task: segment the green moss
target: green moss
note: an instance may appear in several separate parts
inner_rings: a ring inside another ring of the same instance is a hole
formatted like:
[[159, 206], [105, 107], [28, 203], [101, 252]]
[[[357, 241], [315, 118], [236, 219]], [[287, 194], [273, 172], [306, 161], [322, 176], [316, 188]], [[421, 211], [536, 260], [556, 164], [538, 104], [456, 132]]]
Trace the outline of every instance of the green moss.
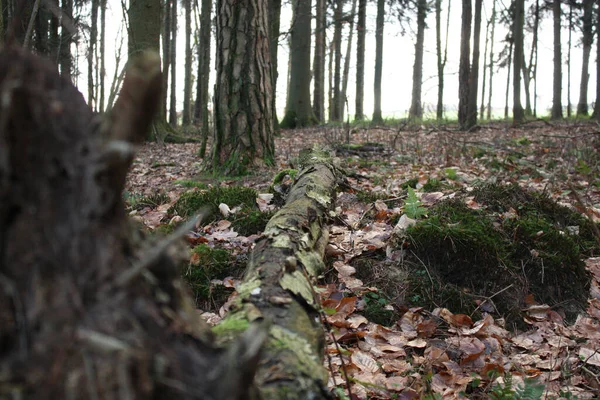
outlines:
[[151, 208], [155, 208], [160, 205], [168, 203], [170, 201], [169, 197], [165, 192], [159, 191], [153, 194], [146, 196], [125, 191], [123, 195], [126, 204], [130, 209], [140, 210], [147, 207]]
[[444, 189], [444, 186], [440, 180], [434, 178], [430, 178], [423, 186], [422, 190], [425, 192], [435, 192], [440, 191]]
[[205, 183], [192, 180], [175, 180], [174, 184], [188, 188], [192, 188], [207, 189], [208, 185]]
[[390, 301], [383, 295], [372, 292], [367, 292], [363, 298], [365, 301], [366, 305], [363, 311], [363, 315], [370, 321], [385, 326], [391, 326], [396, 322], [399, 317], [398, 313], [393, 310], [386, 309], [386, 306], [390, 304]]
[[220, 285], [211, 283], [214, 280], [221, 280], [229, 276], [240, 277], [245, 267], [236, 262], [232, 257], [229, 252], [223, 249], [211, 248], [204, 243], [195, 247], [192, 251], [192, 255], [190, 263], [183, 275], [184, 280], [186, 280], [192, 290], [198, 306], [204, 310], [218, 308], [224, 303], [233, 290]]
[[224, 319], [218, 324], [212, 328], [213, 333], [218, 337], [220, 341], [231, 339], [238, 337], [239, 335], [247, 330], [250, 324], [248, 320], [243, 317], [242, 313], [235, 313], [228, 316]]
[[268, 222], [273, 215], [273, 212], [262, 212], [258, 210], [249, 210], [245, 209], [228, 218], [232, 223], [232, 228], [241, 235], [246, 236], [263, 232]]
[[388, 198], [388, 197], [385, 193], [369, 191], [368, 190], [364, 191], [363, 190], [356, 192], [357, 199], [364, 203], [373, 203], [378, 200], [384, 200]]
[[288, 176], [293, 180], [294, 180], [299, 170], [295, 169], [284, 169], [276, 174], [273, 180], [272, 184], [274, 185], [279, 184]]
[[250, 208], [256, 207], [256, 202], [257, 192], [251, 188], [236, 186], [230, 187], [214, 187], [206, 191], [190, 191], [182, 194], [175, 204], [169, 209], [169, 213], [176, 213], [181, 216], [190, 216], [204, 208], [208, 208], [210, 214], [213, 218], [217, 216], [219, 211], [218, 207], [220, 203], [225, 203], [231, 208], [239, 206]]
[[401, 189], [406, 190], [410, 187], [411, 188], [416, 189], [419, 180], [417, 179], [419, 178], [413, 178], [411, 179], [410, 179], [400, 185]]

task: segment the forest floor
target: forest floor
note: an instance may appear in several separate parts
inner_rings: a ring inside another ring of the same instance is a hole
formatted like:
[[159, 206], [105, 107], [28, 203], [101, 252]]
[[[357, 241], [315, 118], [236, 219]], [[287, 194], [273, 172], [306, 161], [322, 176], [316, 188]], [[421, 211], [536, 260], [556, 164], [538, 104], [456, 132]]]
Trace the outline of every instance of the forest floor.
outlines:
[[[504, 123], [484, 125], [471, 132], [461, 132], [442, 126], [422, 126], [412, 129], [323, 127], [283, 132], [276, 140], [276, 166], [239, 178], [216, 178], [203, 172], [197, 144], [147, 144], [140, 149], [129, 176], [125, 195], [133, 216], [151, 230], [174, 221], [171, 207], [183, 193], [190, 190], [190, 181], [209, 186], [245, 186], [254, 188], [259, 193], [269, 193], [274, 175], [280, 170], [293, 168], [299, 150], [320, 143], [337, 147], [342, 166], [352, 174], [348, 179], [350, 188], [342, 189], [336, 217], [330, 223], [330, 244], [326, 251], [328, 272], [319, 286], [325, 312], [329, 324], [326, 365], [330, 373], [329, 387], [341, 398], [348, 395], [346, 380], [350, 381], [351, 395], [356, 398], [432, 398], [600, 398], [600, 258], [589, 257], [584, 261], [592, 277], [587, 310], [569, 324], [564, 321], [564, 314], [553, 304], [537, 304], [533, 299], [522, 305], [525, 329], [516, 330], [497, 313], [478, 305], [479, 314], [465, 315], [443, 307], [416, 307], [410, 305], [400, 296], [382, 295], [377, 278], [357, 274], [357, 261], [370, 258], [373, 273], [399, 261], [390, 245], [397, 233], [400, 217], [406, 213], [407, 182], [411, 182], [423, 213], [441, 201], [462, 194], [468, 207], [476, 210], [483, 206], [466, 195], [479, 185], [490, 183], [515, 184], [524, 189], [545, 194], [560, 204], [584, 214], [595, 222], [600, 222], [600, 131], [597, 123], [579, 121], [556, 124], [537, 120], [516, 128]], [[216, 221], [200, 227], [191, 235], [212, 247], [224, 248], [238, 255], [247, 253], [260, 235], [241, 236], [227, 223]], [[210, 324], [218, 322], [226, 312], [228, 303], [200, 311]], [[396, 319], [386, 324], [365, 311], [376, 302]], [[132, 208], [130, 200], [154, 196], [159, 192], [165, 194], [163, 201]], [[219, 282], [233, 291], [240, 277], [233, 276]], [[438, 190], [425, 192], [422, 187], [434, 181]], [[266, 201], [261, 202], [261, 209], [273, 208]]]

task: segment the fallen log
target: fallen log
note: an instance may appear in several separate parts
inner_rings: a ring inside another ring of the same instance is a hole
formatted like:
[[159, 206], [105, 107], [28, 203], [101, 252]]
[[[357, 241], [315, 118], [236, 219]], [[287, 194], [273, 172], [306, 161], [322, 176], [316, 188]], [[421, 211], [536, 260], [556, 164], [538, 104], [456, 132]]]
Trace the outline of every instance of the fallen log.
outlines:
[[57, 74], [54, 64], [18, 49], [4, 49], [0, 54], [0, 398], [71, 399], [172, 399], [327, 398], [326, 374], [322, 365], [324, 337], [318, 315], [318, 301], [310, 283], [322, 270], [327, 231], [323, 226], [333, 202], [338, 174], [327, 153], [313, 152], [304, 156], [304, 167], [288, 197], [286, 205], [268, 222], [264, 239], [256, 245], [235, 306], [225, 321], [211, 330], [199, 317], [177, 271], [183, 252], [171, 252], [185, 226], [160, 244], [137, 244], [125, 214], [121, 194], [136, 145], [143, 141], [154, 118], [160, 95], [160, 61], [157, 55], [145, 54], [129, 67], [118, 102], [107, 118], [95, 116], [72, 84]]

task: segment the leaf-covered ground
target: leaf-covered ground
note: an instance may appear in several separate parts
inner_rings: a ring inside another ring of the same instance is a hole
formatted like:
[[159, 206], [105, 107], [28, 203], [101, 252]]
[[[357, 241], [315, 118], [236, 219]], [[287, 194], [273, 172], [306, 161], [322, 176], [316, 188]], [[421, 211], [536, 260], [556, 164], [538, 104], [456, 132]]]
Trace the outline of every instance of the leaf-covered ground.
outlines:
[[[470, 190], [483, 183], [515, 183], [526, 189], [545, 193], [558, 202], [582, 213], [596, 222], [600, 221], [600, 133], [597, 124], [578, 122], [555, 124], [538, 121], [517, 128], [498, 123], [467, 133], [437, 126], [422, 126], [415, 129], [400, 128], [352, 129], [327, 127], [283, 132], [276, 140], [277, 166], [242, 178], [216, 179], [204, 173], [196, 144], [147, 144], [141, 149], [131, 171], [125, 196], [133, 216], [152, 230], [181, 220], [169, 210], [182, 193], [194, 186], [199, 190], [211, 186], [250, 186], [262, 194], [257, 201], [261, 210], [273, 209], [268, 192], [276, 171], [293, 167], [298, 151], [317, 142], [336, 147], [343, 166], [352, 174], [348, 179], [351, 187], [340, 194], [336, 217], [330, 223], [330, 244], [327, 250], [327, 264], [330, 268], [320, 286], [324, 314], [329, 324], [326, 366], [330, 371], [330, 387], [341, 397], [348, 396], [347, 380], [354, 398], [599, 398], [600, 392], [600, 258], [584, 260], [593, 277], [587, 313], [580, 315], [574, 324], [566, 324], [554, 305], [538, 304], [533, 299], [524, 306], [525, 321], [529, 329], [517, 332], [504, 328], [501, 316], [485, 313], [479, 321], [445, 308], [407, 308], [382, 295], [372, 281], [357, 278], [353, 260], [375, 252], [385, 255], [381, 268], [396, 260], [390, 248], [390, 241], [402, 215], [407, 213], [407, 198], [416, 195], [423, 210], [412, 217], [426, 218], [427, 209], [442, 200]], [[241, 236], [226, 219], [200, 225], [186, 237], [192, 246], [201, 243], [229, 250], [239, 258], [246, 254], [260, 235]], [[386, 327], [368, 319], [367, 309], [375, 303], [398, 318]], [[226, 312], [226, 304], [218, 310], [200, 310], [210, 323], [216, 323]], [[212, 283], [234, 290], [237, 277], [228, 277]], [[466, 196], [467, 207], [478, 208], [479, 204]], [[424, 185], [437, 183], [437, 190], [425, 192]], [[415, 195], [407, 192], [407, 181], [412, 181]]]

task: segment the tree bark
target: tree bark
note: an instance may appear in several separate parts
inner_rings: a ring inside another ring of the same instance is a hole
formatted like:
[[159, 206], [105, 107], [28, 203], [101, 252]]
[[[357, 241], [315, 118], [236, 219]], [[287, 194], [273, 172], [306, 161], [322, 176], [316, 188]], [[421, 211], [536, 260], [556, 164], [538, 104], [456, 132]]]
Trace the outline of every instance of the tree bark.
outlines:
[[106, 0], [100, 0], [100, 52], [99, 56], [100, 60], [100, 74], [99, 78], [100, 82], [100, 98], [98, 106], [98, 110], [102, 113], [104, 112], [104, 83], [106, 76], [105, 57], [106, 59]]
[[171, 26], [172, 4], [173, 0], [162, 0], [164, 10], [163, 15], [163, 19], [161, 27], [162, 35], [162, 73], [162, 86], [161, 111], [161, 116], [166, 119], [168, 114], [167, 113], [168, 107], [167, 107], [169, 95], [168, 86], [169, 88], [169, 78], [171, 54], [170, 48], [171, 44], [170, 36], [171, 38]]
[[71, 75], [73, 71], [73, 58], [71, 52], [71, 43], [73, 42], [73, 38], [76, 32], [72, 30], [74, 28], [73, 19], [73, 0], [62, 0], [61, 5], [62, 15], [61, 19], [67, 19], [62, 24], [60, 39], [60, 45], [59, 60], [60, 70], [62, 75], [71, 79]]
[[325, 122], [325, 110], [324, 106], [325, 100], [325, 71], [326, 49], [326, 38], [327, 8], [327, 4], [326, 0], [316, 0], [316, 17], [315, 40], [315, 52], [313, 62], [314, 79], [313, 102], [313, 110], [316, 120], [320, 122]]
[[343, 99], [341, 97], [341, 71], [342, 67], [341, 63], [342, 55], [342, 28], [343, 8], [344, 0], [334, 0], [335, 7], [334, 10], [334, 33], [333, 37], [335, 58], [334, 67], [333, 98], [333, 104], [328, 105], [333, 108], [331, 115], [331, 120], [337, 122], [342, 120], [341, 112]]
[[272, 73], [270, 61], [268, 12], [268, 0], [218, 0], [217, 5], [217, 75], [215, 93], [215, 133], [213, 145], [213, 170], [235, 175], [245, 173], [251, 168], [260, 168], [274, 163], [274, 155], [272, 101]]
[[[92, 0], [91, 9], [91, 15], [90, 38], [88, 50], [88, 104], [94, 109], [98, 109], [97, 99], [95, 95], [94, 78], [94, 56], [96, 47], [98, 32], [97, 23], [98, 25], [98, 20], [99, 0]], [[100, 68], [97, 65], [96, 69]]]
[[[342, 80], [340, 112], [340, 119], [344, 119], [345, 110], [345, 106], [347, 102], [347, 90], [351, 57], [354, 27], [354, 23], [356, 11], [356, 6], [357, 0], [353, 0], [349, 24], [349, 31], [347, 43], [347, 47], [344, 62]], [[349, 109], [348, 112], [349, 115]]]
[[[592, 118], [600, 121], [600, 36], [596, 41], [596, 88], [594, 109], [592, 114]], [[596, 32], [600, 32], [600, 11], [596, 15]]]
[[191, 111], [192, 83], [192, 56], [191, 35], [192, 37], [191, 19], [192, 7], [191, 0], [184, 0], [183, 3], [185, 10], [185, 61], [184, 84], [183, 114], [182, 117], [182, 125], [186, 126], [190, 124], [192, 119]]
[[553, 101], [551, 113], [551, 119], [562, 119], [563, 115], [562, 108], [562, 102], [561, 98], [562, 94], [562, 66], [561, 43], [561, 4], [559, 0], [554, 0], [552, 8], [553, 13], [554, 33], [554, 56], [553, 89]]
[[467, 121], [466, 128], [471, 128], [477, 124], [477, 99], [479, 74], [480, 43], [482, 4], [482, 0], [475, 0], [474, 30], [472, 67], [469, 76], [469, 99]]
[[509, 49], [509, 54], [507, 62], [507, 74], [505, 94], [505, 101], [504, 118], [508, 120], [509, 106], [509, 96], [511, 77], [511, 70], [513, 62], [513, 56], [514, 42], [513, 38], [510, 38]]
[[495, 36], [496, 14], [496, 0], [493, 0], [491, 20], [491, 40], [489, 56], [489, 66], [488, 64], [489, 72], [488, 97], [487, 104], [487, 110], [486, 117], [488, 121], [491, 120], [491, 102], [493, 90], [494, 61], [494, 42]]
[[471, 26], [472, 15], [471, 4], [471, 0], [462, 0], [461, 39], [460, 51], [459, 72], [459, 100], [458, 115], [459, 125], [461, 129], [468, 129], [469, 101], [470, 89], [469, 91], [470, 71], [470, 48]]
[[377, 0], [376, 33], [375, 31], [376, 39], [375, 72], [374, 73], [374, 109], [372, 123], [379, 124], [383, 123], [381, 105], [382, 70], [383, 64], [383, 34], [384, 28], [385, 6], [385, 0]]
[[314, 125], [316, 121], [311, 105], [310, 87], [311, 73], [310, 69], [311, 35], [311, 0], [294, 0], [294, 23], [291, 34], [291, 57], [290, 80], [288, 91], [288, 102], [284, 118], [281, 123], [281, 128], [290, 128]]
[[523, 43], [524, 9], [524, 0], [515, 0], [515, 19], [513, 25], [514, 48], [513, 63], [513, 121], [516, 123], [522, 122], [524, 118], [524, 111], [521, 102], [521, 68], [524, 61]]
[[481, 93], [481, 99], [479, 111], [479, 118], [481, 119], [485, 118], [484, 110], [485, 106], [484, 106], [486, 98], [487, 71], [488, 70], [486, 62], [487, 57], [488, 53], [488, 49], [490, 36], [490, 29], [491, 19], [487, 21], [486, 26], [485, 41], [483, 59], [484, 64], [483, 67], [482, 88]]
[[448, 1], [448, 12], [446, 24], [446, 31], [444, 52], [442, 57], [441, 38], [441, 0], [436, 0], [435, 4], [436, 10], [436, 47], [437, 59], [438, 81], [438, 89], [437, 100], [436, 115], [438, 122], [443, 119], [444, 106], [443, 105], [444, 83], [444, 71], [447, 60], [448, 36], [450, 21], [450, 10], [451, 2]]
[[176, 77], [177, 67], [176, 69], [177, 43], [178, 12], [177, 6], [178, 0], [172, 0], [171, 17], [171, 25], [170, 29], [171, 33], [170, 54], [171, 67], [170, 74], [170, 94], [169, 117], [169, 122], [172, 127], [176, 127], [178, 125], [177, 110], [177, 103], [176, 99], [177, 91], [177, 81]]
[[200, 42], [198, 48], [198, 65], [197, 88], [195, 110], [195, 116], [196, 120], [200, 125], [202, 140], [199, 156], [204, 159], [206, 153], [206, 149], [208, 138], [210, 133], [209, 124], [209, 116], [208, 105], [209, 97], [208, 93], [210, 70], [211, 23], [212, 0], [202, 0], [200, 31]]
[[411, 106], [409, 112], [409, 118], [414, 119], [421, 119], [423, 115], [421, 96], [422, 86], [423, 64], [423, 56], [424, 36], [426, 24], [426, 18], [428, 10], [427, 0], [419, 0], [417, 3], [417, 34], [415, 48], [415, 56], [413, 68], [412, 91], [412, 95]]
[[582, 44], [583, 50], [579, 97], [577, 108], [577, 116], [588, 116], [588, 105], [587, 98], [589, 75], [589, 61], [593, 39], [593, 8], [594, 0], [584, 0], [583, 5], [584, 9], [582, 23]]
[[572, 114], [571, 91], [571, 57], [572, 43], [573, 21], [573, 4], [569, 2], [568, 27], [567, 55], [566, 63], [567, 67], [567, 117], [570, 118]]
[[281, 7], [281, 0], [271, 0], [269, 8], [269, 30], [270, 48], [272, 75], [273, 101], [272, 109], [273, 111], [273, 126], [275, 132], [279, 130], [279, 121], [277, 115], [277, 109], [276, 105], [277, 91], [278, 67], [278, 53], [280, 29]]
[[364, 119], [364, 85], [365, 63], [365, 50], [366, 28], [366, 14], [367, 0], [359, 0], [358, 5], [357, 37], [357, 50], [356, 73], [356, 86], [355, 109], [355, 121], [361, 121]]

